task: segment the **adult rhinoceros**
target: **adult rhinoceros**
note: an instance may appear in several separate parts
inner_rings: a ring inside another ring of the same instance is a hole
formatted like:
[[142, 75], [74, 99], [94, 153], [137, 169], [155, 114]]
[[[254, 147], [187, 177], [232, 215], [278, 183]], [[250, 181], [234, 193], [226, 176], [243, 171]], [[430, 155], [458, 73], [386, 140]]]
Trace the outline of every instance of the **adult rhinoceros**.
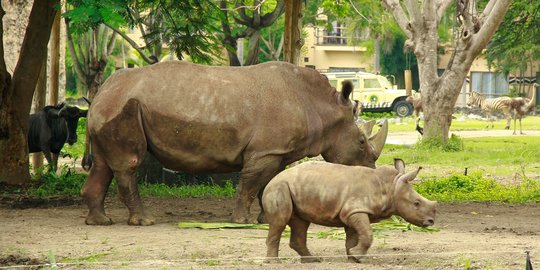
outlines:
[[331, 86], [326, 77], [313, 69], [299, 67], [283, 62], [271, 62], [249, 67], [211, 67], [182, 62], [166, 62], [146, 67], [117, 72], [106, 81], [93, 101], [88, 116], [88, 130], [93, 152], [93, 164], [88, 178], [82, 190], [82, 195], [89, 208], [86, 224], [95, 225], [107, 225], [113, 223], [104, 212], [104, 199], [113, 175], [117, 181], [119, 196], [128, 208], [130, 213], [128, 225], [151, 225], [154, 221], [144, 213], [135, 178], [136, 171], [147, 151], [153, 154], [166, 168], [192, 173], [241, 171], [241, 176], [237, 189], [236, 204], [232, 217], [233, 222], [247, 222], [250, 207], [254, 199], [270, 180], [288, 164], [307, 156], [312, 157], [321, 154], [326, 161], [349, 165], [361, 165], [374, 167], [386, 139], [387, 129], [386, 122], [378, 133], [370, 138], [356, 126], [353, 120], [353, 106], [348, 97], [353, 88], [350, 82], [341, 93]]

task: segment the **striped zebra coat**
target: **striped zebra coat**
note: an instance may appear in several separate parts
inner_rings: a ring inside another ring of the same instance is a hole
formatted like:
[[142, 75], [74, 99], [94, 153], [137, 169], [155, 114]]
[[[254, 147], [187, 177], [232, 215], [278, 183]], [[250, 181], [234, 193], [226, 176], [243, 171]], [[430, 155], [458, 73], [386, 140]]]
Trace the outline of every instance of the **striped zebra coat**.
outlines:
[[486, 128], [490, 127], [489, 126], [489, 122], [491, 121], [492, 129], [494, 126], [493, 118], [493, 113], [500, 112], [504, 114], [507, 121], [505, 129], [509, 129], [512, 117], [511, 98], [507, 97], [492, 98], [488, 99], [483, 95], [475, 91], [471, 91], [468, 96], [467, 106], [471, 106], [475, 105], [480, 107], [487, 115], [487, 123]]

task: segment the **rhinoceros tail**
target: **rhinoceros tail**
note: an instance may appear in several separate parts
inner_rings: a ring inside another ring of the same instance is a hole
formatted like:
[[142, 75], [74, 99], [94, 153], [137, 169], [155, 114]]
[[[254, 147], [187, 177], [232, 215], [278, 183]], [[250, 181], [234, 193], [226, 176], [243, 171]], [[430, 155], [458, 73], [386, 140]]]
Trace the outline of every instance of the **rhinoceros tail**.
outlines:
[[342, 94], [345, 99], [349, 99], [348, 98], [354, 88], [352, 81], [348, 80], [346, 80], [342, 82], [342, 88], [341, 90]]
[[88, 127], [87, 125], [86, 132], [86, 140], [85, 149], [82, 161], [81, 160], [81, 165], [84, 170], [88, 172], [92, 166], [93, 160], [92, 150], [91, 145], [90, 137], [88, 131]]

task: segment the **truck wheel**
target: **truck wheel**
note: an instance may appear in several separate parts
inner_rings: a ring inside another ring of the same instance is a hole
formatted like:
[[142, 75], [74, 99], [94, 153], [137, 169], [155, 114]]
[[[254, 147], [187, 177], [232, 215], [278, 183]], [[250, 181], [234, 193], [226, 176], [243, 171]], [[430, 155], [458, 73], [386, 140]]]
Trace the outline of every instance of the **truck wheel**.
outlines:
[[409, 102], [402, 100], [395, 103], [393, 109], [398, 117], [405, 117], [411, 115], [413, 110], [412, 106]]

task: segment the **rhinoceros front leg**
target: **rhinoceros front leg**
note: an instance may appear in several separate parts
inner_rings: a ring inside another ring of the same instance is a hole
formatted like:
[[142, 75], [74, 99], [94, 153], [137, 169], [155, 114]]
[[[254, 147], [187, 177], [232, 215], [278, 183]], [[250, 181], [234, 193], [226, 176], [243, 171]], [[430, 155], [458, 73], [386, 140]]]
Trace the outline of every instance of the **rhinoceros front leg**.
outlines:
[[[241, 173], [241, 175], [237, 189], [236, 205], [232, 214], [232, 222], [239, 223], [254, 223], [256, 220], [249, 220], [250, 211], [249, 210], [254, 200], [258, 194], [277, 173], [281, 167], [281, 158], [272, 156], [266, 156], [261, 158], [253, 158], [245, 163]], [[261, 213], [263, 210], [261, 207]]]
[[345, 223], [347, 226], [345, 227], [346, 237], [346, 250], [349, 262], [360, 262], [360, 255], [365, 255], [372, 243], [372, 232], [368, 215], [364, 213], [355, 213], [350, 216]]
[[141, 199], [138, 191], [136, 177], [136, 169], [128, 169], [130, 170], [119, 172], [115, 172], [114, 176], [117, 180], [119, 196], [123, 203], [129, 208], [129, 214], [128, 225], [141, 225], [146, 226], [154, 224], [154, 220], [145, 213]]
[[291, 229], [290, 243], [289, 246], [298, 253], [301, 257], [301, 262], [304, 263], [320, 262], [320, 258], [314, 257], [310, 252], [307, 247], [307, 232], [310, 222], [303, 220], [297, 216], [293, 214], [290, 221], [288, 223]]

